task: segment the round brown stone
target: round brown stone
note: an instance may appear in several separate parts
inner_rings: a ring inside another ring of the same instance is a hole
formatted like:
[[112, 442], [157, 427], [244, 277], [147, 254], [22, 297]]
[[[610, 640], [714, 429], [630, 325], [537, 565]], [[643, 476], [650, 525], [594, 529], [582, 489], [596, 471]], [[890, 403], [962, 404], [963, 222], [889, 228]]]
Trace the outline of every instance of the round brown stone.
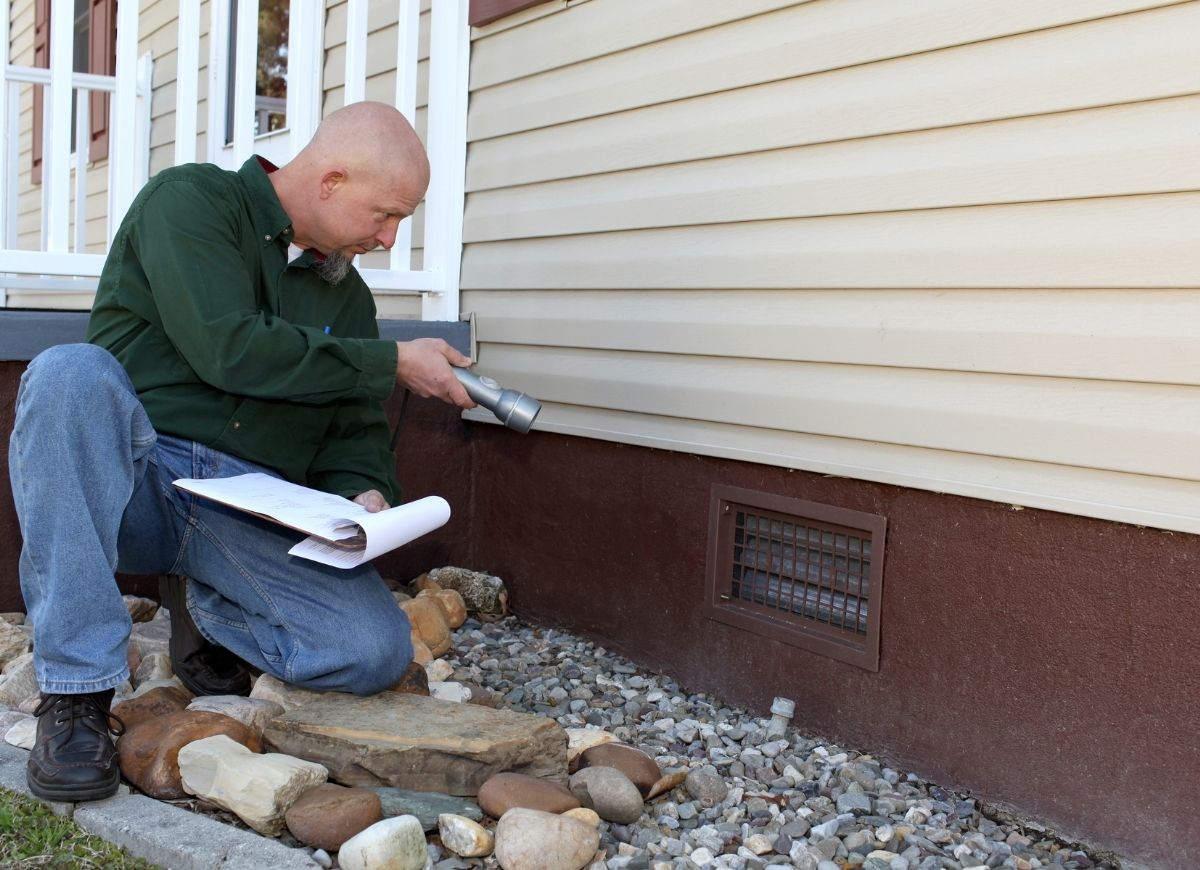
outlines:
[[663, 775], [654, 759], [640, 749], [619, 743], [606, 743], [591, 747], [583, 752], [578, 759], [578, 769], [594, 766], [612, 767], [620, 771], [637, 786], [643, 796], [647, 795]]
[[488, 816], [498, 819], [509, 809], [516, 807], [538, 810], [558, 814], [580, 806], [578, 799], [565, 787], [554, 782], [522, 774], [508, 772], [492, 775], [479, 789], [476, 800], [480, 807]]
[[338, 850], [345, 841], [382, 819], [382, 805], [378, 794], [365, 788], [350, 788], [328, 783], [316, 786], [304, 792], [285, 813], [285, 821], [289, 831], [298, 839], [310, 847], [333, 851]]
[[188, 795], [183, 788], [178, 762], [179, 750], [188, 743], [219, 734], [225, 735], [255, 752], [261, 752], [261, 739], [244, 724], [228, 716], [212, 712], [184, 710], [144, 721], [126, 731], [117, 744], [119, 763], [124, 777], [149, 796], [166, 800], [182, 799]]
[[147, 720], [161, 717], [186, 709], [193, 697], [183, 689], [175, 686], [161, 686], [149, 690], [135, 698], [119, 702], [113, 706], [112, 713], [120, 719], [128, 730]]
[[429, 682], [427, 673], [423, 665], [413, 660], [408, 666], [398, 682], [392, 687], [390, 691], [429, 696]]

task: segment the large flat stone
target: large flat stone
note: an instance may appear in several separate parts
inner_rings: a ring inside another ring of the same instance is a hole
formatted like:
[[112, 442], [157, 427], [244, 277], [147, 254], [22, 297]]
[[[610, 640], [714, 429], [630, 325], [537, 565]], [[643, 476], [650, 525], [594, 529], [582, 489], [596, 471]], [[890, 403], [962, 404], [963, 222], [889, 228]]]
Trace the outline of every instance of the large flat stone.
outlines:
[[327, 694], [270, 722], [264, 734], [264, 742], [270, 749], [320, 763], [330, 770], [330, 779], [345, 785], [388, 786], [463, 796], [475, 796], [480, 785], [495, 773], [512, 771], [565, 784], [567, 736], [561, 726], [548, 718], [400, 693], [386, 692], [366, 698], [340, 694]]

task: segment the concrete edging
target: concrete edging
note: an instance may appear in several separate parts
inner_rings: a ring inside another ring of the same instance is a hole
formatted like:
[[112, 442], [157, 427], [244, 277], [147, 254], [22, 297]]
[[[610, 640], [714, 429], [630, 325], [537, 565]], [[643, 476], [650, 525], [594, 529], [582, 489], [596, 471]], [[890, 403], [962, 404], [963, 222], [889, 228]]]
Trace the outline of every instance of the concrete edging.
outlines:
[[[290, 848], [277, 841], [145, 796], [132, 794], [123, 784], [117, 795], [107, 800], [77, 804], [45, 802], [56, 814], [71, 818], [84, 830], [124, 849], [132, 855], [169, 870], [260, 870], [266, 866], [276, 870], [319, 870], [320, 866], [302, 849]], [[32, 798], [24, 777], [28, 751], [0, 742], [0, 786]]]

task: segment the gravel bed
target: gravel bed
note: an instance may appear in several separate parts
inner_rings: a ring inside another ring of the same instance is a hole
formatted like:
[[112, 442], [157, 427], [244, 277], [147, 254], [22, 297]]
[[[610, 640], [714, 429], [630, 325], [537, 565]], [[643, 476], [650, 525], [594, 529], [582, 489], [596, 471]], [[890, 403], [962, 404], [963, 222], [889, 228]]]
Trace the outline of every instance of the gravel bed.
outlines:
[[[665, 771], [689, 769], [687, 782], [649, 803], [637, 824], [601, 823], [601, 840], [610, 870], [677, 870], [706, 867], [742, 870], [836, 870], [863, 865], [868, 870], [935, 870], [939, 868], [1120, 868], [1119, 860], [1058, 838], [1035, 823], [1015, 819], [965, 794], [956, 793], [889, 766], [881, 759], [787, 727], [780, 736], [768, 735], [771, 717], [757, 717], [702, 693], [689, 693], [671, 678], [640, 669], [622, 657], [567, 632], [527, 625], [512, 617], [488, 624], [469, 619], [454, 635], [454, 647], [445, 660], [455, 668], [454, 678], [499, 692], [507, 708], [551, 717], [565, 727], [598, 727], [651, 754]], [[498, 866], [493, 858], [464, 860], [429, 846], [437, 870]]]

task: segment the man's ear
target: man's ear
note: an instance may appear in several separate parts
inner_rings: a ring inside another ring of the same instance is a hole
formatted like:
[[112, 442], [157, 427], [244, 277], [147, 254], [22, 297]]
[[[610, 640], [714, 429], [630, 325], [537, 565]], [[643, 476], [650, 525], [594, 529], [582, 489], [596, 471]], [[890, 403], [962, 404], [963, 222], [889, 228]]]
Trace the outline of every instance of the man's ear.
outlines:
[[321, 176], [320, 190], [320, 198], [323, 200], [329, 198], [337, 189], [345, 184], [347, 179], [347, 174], [345, 170], [340, 168], [328, 170]]

